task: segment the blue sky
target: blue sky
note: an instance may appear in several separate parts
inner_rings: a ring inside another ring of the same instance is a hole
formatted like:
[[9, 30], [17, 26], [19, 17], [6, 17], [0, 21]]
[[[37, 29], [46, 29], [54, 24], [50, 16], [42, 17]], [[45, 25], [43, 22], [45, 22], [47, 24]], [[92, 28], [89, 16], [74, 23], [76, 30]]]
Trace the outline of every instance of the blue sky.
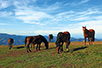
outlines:
[[102, 0], [0, 0], [0, 33], [4, 33], [20, 35], [36, 35], [40, 34], [45, 35], [54, 34], [52, 35], [57, 35], [58, 32], [63, 31], [68, 31], [70, 32], [72, 37], [77, 37], [75, 38], [83, 37], [83, 35], [82, 26], [86, 26], [88, 30], [89, 29], [94, 29], [96, 33], [95, 37], [98, 38], [102, 38], [102, 4]]

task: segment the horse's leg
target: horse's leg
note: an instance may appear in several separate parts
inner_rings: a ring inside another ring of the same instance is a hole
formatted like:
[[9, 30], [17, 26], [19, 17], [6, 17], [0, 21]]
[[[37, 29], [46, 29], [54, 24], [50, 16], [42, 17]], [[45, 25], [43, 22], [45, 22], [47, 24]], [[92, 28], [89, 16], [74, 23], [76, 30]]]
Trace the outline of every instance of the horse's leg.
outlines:
[[32, 44], [34, 50], [35, 45], [36, 44]]
[[60, 46], [60, 51], [63, 51], [63, 41]]
[[88, 40], [90, 46], [90, 37], [88, 37]]
[[92, 46], [92, 38], [90, 38], [91, 44]]
[[31, 49], [32, 47], [32, 42], [30, 45]]
[[60, 46], [57, 46], [57, 52], [59, 55]]
[[11, 44], [9, 42], [9, 51], [11, 48]]
[[59, 54], [60, 46], [60, 42], [56, 42], [56, 46], [57, 48], [56, 49], [58, 54]]
[[36, 50], [37, 52], [38, 49], [38, 45], [37, 43]]
[[40, 49], [40, 43], [39, 45], [39, 51]]
[[68, 42], [66, 42], [66, 51], [68, 51]]
[[11, 45], [11, 50], [13, 46], [13, 42]]
[[84, 43], [86, 46], [86, 37], [83, 38], [85, 39]]
[[28, 43], [28, 46], [27, 46], [30, 52], [31, 52], [29, 45]]
[[26, 46], [25, 44], [27, 52], [29, 52], [28, 49], [28, 45], [30, 44], [27, 44]]

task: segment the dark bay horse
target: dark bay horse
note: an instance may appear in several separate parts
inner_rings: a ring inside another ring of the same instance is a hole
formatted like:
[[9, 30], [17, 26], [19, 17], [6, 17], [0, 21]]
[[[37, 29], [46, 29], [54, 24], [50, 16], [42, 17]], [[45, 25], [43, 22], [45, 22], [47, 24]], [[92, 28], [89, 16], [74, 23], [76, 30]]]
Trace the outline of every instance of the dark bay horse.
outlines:
[[49, 34], [48, 38], [49, 36], [49, 41], [50, 43], [53, 38], [53, 35], [51, 34]]
[[94, 42], [95, 38], [94, 39], [95, 33], [96, 32], [92, 29], [88, 29], [90, 30], [86, 29], [86, 25], [84, 28], [82, 25], [83, 31], [85, 42], [85, 46], [86, 44], [86, 39], [88, 36], [89, 46], [90, 44], [90, 40], [92, 45], [92, 42]]
[[[66, 45], [66, 49], [68, 52], [68, 47], [70, 43], [70, 34], [67, 30], [66, 32], [60, 32], [57, 34], [57, 38], [56, 43], [57, 51], [59, 54], [62, 50], [63, 52], [63, 44], [65, 41]], [[59, 53], [59, 51], [60, 51], [60, 52]]]
[[[30, 51], [31, 52], [31, 51], [29, 47], [30, 44], [33, 44], [33, 47], [34, 45], [37, 44], [37, 46], [36, 46], [36, 51], [38, 49], [38, 46], [40, 51], [40, 45], [43, 41], [47, 50], [48, 49], [48, 43], [47, 40], [45, 39], [45, 37], [43, 37], [42, 35], [37, 35], [37, 36], [29, 36], [25, 38], [25, 45], [27, 49], [27, 52], [29, 52]], [[27, 42], [27, 45], [26, 45]], [[28, 50], [29, 50], [29, 51]]]
[[13, 45], [14, 41], [13, 38], [9, 38], [8, 41], [9, 49], [11, 49]]

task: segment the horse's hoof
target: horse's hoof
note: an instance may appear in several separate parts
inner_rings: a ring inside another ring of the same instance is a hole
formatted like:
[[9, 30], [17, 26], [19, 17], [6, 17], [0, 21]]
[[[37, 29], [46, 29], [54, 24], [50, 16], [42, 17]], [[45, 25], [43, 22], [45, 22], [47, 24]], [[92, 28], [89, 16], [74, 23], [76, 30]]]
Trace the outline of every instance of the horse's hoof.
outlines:
[[26, 52], [29, 53], [29, 51]]
[[57, 53], [60, 54], [60, 52]]

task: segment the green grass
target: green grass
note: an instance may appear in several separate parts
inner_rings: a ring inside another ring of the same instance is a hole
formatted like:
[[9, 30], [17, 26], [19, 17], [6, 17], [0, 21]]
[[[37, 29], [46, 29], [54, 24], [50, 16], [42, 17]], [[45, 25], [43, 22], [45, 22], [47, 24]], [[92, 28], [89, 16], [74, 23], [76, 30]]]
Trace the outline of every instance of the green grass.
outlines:
[[22, 48], [18, 49], [16, 48], [20, 46], [15, 47], [11, 50], [8, 50], [8, 47], [5, 47], [1, 48], [0, 46], [0, 68], [101, 68], [102, 66], [102, 45], [98, 45], [98, 44], [96, 45], [86, 45], [88, 46], [80, 45], [70, 45], [69, 48], [69, 52], [66, 52], [65, 49], [65, 45], [64, 48], [64, 52], [60, 54], [57, 54], [56, 48], [53, 47], [55, 46], [50, 46], [50, 49], [46, 50], [44, 50], [46, 49], [42, 47], [41, 51], [35, 51], [35, 48], [34, 50], [33, 48], [31, 53], [26, 53], [26, 48]]

